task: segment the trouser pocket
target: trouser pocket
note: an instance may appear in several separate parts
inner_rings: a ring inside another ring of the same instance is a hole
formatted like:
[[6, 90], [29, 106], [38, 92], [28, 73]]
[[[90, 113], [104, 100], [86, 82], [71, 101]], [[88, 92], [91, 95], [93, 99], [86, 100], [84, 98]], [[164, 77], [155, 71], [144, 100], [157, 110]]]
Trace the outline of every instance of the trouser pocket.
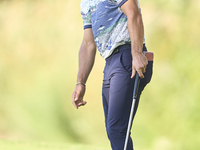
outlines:
[[131, 51], [128, 51], [121, 53], [120, 58], [120, 62], [122, 69], [129, 73], [133, 72], [132, 71], [132, 58]]

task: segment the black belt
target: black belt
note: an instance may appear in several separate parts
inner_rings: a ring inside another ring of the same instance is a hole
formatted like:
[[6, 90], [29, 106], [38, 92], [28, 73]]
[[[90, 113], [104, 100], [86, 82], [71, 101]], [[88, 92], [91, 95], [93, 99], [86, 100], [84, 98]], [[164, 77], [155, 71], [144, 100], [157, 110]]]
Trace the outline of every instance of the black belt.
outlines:
[[119, 53], [121, 51], [126, 49], [127, 46], [127, 50], [129, 47], [131, 50], [131, 44], [123, 44], [125, 45], [121, 45], [114, 49], [111, 55]]
[[[120, 53], [118, 52], [122, 51], [126, 49], [127, 46], [127, 48], [131, 48], [131, 44], [123, 44], [125, 45], [121, 45], [114, 49], [112, 53], [108, 58], [115, 54]], [[144, 50], [145, 44], [143, 44], [143, 51], [146, 51], [146, 47]]]
[[[124, 44], [126, 45], [121, 45], [114, 49], [111, 55], [116, 54], [125, 49], [127, 48], [125, 47], [130, 48], [131, 48], [131, 44]], [[147, 51], [146, 48], [144, 50], [145, 44], [143, 44], [143, 51]]]
[[115, 48], [111, 55], [119, 53], [119, 49], [117, 48]]

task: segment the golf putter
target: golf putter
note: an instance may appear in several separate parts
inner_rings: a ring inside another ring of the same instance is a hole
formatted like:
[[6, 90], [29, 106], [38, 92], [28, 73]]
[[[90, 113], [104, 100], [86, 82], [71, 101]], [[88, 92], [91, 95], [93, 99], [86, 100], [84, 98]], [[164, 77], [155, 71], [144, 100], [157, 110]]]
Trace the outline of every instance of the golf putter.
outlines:
[[[128, 126], [126, 136], [124, 148], [124, 150], [127, 150], [127, 146], [129, 137], [130, 130], [132, 122], [133, 115], [134, 111], [135, 105], [136, 100], [139, 86], [140, 80], [139, 74], [136, 72], [135, 76], [135, 80], [133, 94], [133, 99], [132, 103], [131, 110], [129, 118]], [[148, 61], [153, 61], [153, 57], [154, 57], [152, 52], [144, 52], [145, 56], [147, 57]]]

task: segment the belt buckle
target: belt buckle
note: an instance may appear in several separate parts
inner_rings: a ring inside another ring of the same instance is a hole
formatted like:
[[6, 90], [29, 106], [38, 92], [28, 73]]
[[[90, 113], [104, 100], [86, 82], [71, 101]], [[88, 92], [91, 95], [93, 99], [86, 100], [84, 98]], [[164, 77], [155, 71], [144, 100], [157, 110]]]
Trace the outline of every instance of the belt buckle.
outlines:
[[116, 48], [113, 53], [114, 54], [115, 54], [119, 53], [119, 49], [117, 48]]

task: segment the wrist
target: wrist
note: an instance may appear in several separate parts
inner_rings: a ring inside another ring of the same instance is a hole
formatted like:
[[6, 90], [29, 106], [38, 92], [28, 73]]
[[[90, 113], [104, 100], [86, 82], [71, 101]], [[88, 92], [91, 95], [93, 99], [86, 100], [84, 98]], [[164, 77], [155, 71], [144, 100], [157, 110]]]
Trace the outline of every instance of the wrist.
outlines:
[[78, 82], [77, 81], [76, 86], [79, 85], [83, 85], [85, 88], [86, 84], [83, 82]]
[[139, 44], [140, 45], [137, 45], [133, 43], [131, 43], [131, 48], [132, 56], [134, 54], [135, 55], [144, 53], [143, 52], [143, 45]]
[[133, 58], [137, 58], [141, 56], [143, 53], [141, 52], [132, 52], [132, 56]]
[[143, 52], [143, 50], [141, 49], [133, 49], [132, 47], [132, 53], [135, 54], [142, 54]]

